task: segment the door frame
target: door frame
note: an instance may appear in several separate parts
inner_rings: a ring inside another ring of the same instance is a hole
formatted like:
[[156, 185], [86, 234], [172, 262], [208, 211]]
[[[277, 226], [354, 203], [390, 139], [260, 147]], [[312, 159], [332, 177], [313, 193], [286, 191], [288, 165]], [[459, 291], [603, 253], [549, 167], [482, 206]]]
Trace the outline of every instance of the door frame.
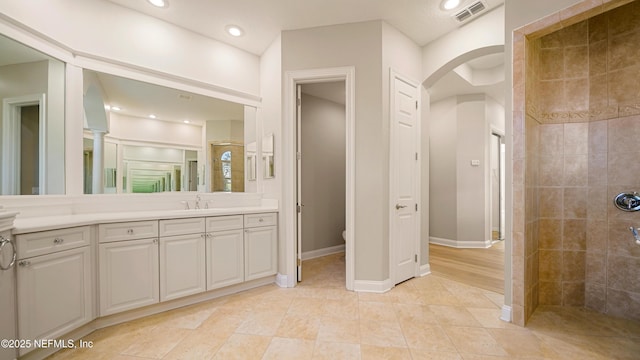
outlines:
[[393, 161], [397, 152], [398, 146], [395, 141], [396, 132], [397, 130], [394, 124], [393, 115], [396, 109], [395, 94], [396, 90], [395, 81], [397, 79], [406, 83], [416, 88], [416, 99], [417, 103], [416, 116], [416, 151], [417, 155], [416, 168], [415, 198], [416, 202], [417, 210], [415, 214], [416, 219], [415, 232], [415, 247], [417, 258], [415, 263], [414, 276], [416, 277], [420, 276], [421, 252], [420, 246], [421, 222], [421, 213], [422, 209], [421, 198], [421, 134], [421, 97], [420, 84], [403, 75], [390, 67], [389, 84], [389, 125], [390, 130], [389, 135], [389, 147], [390, 151], [389, 162], [389, 268], [389, 277], [392, 288], [396, 285], [396, 244], [394, 236], [396, 225], [396, 213], [392, 208], [396, 202], [398, 185], [394, 175], [396, 169], [393, 165]]
[[345, 103], [346, 149], [346, 171], [345, 228], [346, 232], [345, 259], [346, 288], [352, 291], [355, 276], [354, 245], [355, 235], [355, 67], [342, 67], [289, 71], [285, 72], [284, 97], [283, 146], [283, 202], [282, 211], [284, 218], [285, 268], [286, 272], [285, 281], [287, 287], [294, 287], [297, 282], [297, 255], [296, 251], [297, 237], [297, 214], [296, 209], [297, 187], [297, 160], [296, 149], [297, 133], [296, 129], [297, 85], [322, 82], [344, 81], [346, 89]]
[[[493, 136], [498, 137], [498, 160], [499, 176], [498, 203], [499, 212], [498, 210], [500, 240], [505, 240], [506, 224], [506, 203], [505, 198], [506, 186], [505, 182], [506, 168], [506, 151], [504, 157], [500, 150], [503, 144], [506, 148], [504, 131], [491, 125], [490, 130], [488, 143], [491, 148], [491, 142]], [[488, 183], [489, 189], [489, 217], [490, 239], [493, 244], [493, 221], [494, 217], [493, 210], [493, 187], [491, 181], [491, 162], [494, 160], [490, 158], [489, 163], [489, 179]], [[489, 156], [491, 156], [492, 149], [490, 149]]]
[[19, 195], [20, 189], [20, 169], [21, 165], [20, 157], [21, 107], [39, 105], [39, 162], [38, 166], [39, 176], [39, 195], [46, 194], [46, 101], [46, 95], [43, 93], [39, 93], [16, 97], [3, 99], [2, 138], [2, 160], [5, 169], [2, 173], [2, 195]]

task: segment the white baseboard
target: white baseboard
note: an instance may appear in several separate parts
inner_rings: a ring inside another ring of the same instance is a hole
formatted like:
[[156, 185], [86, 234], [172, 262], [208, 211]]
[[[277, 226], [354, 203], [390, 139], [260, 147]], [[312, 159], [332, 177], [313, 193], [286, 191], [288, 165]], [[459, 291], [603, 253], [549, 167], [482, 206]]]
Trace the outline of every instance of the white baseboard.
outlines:
[[385, 279], [387, 280], [379, 281], [355, 280], [354, 283], [354, 291], [361, 292], [384, 293], [390, 290], [393, 286], [390, 279]]
[[451, 247], [458, 248], [489, 248], [493, 242], [491, 240], [479, 241], [466, 241], [447, 239], [434, 237], [430, 237], [429, 240], [430, 243], [433, 244]]
[[311, 251], [305, 252], [302, 253], [302, 260], [307, 260], [316, 258], [337, 253], [344, 252], [345, 250], [345, 244], [340, 244], [342, 245], [338, 245], [326, 248]]
[[287, 288], [289, 284], [288, 283], [288, 276], [280, 273], [279, 273], [276, 275], [275, 284], [282, 288]]
[[512, 310], [511, 306], [503, 305], [501, 309], [501, 314], [500, 319], [507, 322], [511, 322], [512, 320]]
[[420, 266], [420, 271], [419, 275], [420, 277], [425, 276], [431, 274], [430, 268], [430, 264], [425, 264]]

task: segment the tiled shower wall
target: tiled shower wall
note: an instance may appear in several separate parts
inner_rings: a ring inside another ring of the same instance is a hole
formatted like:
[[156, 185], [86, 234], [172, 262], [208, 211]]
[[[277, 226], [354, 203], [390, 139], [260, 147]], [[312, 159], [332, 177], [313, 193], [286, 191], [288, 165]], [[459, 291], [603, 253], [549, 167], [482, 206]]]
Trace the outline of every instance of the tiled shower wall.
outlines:
[[[640, 247], [634, 243], [628, 226], [640, 227], [640, 213], [626, 213], [614, 208], [612, 198], [621, 191], [640, 191], [640, 70], [640, 1], [633, 2], [527, 42], [526, 67], [525, 182], [524, 289], [527, 319], [539, 303], [570, 306], [584, 306], [615, 315], [640, 319]], [[514, 252], [518, 248], [514, 238]]]

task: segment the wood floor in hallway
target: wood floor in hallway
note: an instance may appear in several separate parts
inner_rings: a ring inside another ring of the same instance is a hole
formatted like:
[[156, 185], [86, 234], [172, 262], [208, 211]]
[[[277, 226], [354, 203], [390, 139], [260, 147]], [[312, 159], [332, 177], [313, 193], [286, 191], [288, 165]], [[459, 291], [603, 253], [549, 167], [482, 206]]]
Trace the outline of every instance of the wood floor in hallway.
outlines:
[[492, 247], [485, 249], [462, 249], [432, 244], [429, 245], [429, 260], [432, 273], [438, 276], [502, 294], [504, 293], [504, 241], [495, 242]]

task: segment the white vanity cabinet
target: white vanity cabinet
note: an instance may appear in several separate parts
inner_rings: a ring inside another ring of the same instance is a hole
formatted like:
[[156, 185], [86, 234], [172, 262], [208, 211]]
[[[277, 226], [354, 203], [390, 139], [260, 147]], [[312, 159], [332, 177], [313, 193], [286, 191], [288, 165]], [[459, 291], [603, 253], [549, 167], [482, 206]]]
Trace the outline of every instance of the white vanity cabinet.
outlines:
[[244, 239], [245, 281], [257, 279], [267, 276], [276, 274], [277, 270], [277, 213], [244, 214]]
[[244, 247], [243, 224], [243, 215], [233, 215], [227, 216], [207, 217], [206, 223], [207, 290], [210, 290], [244, 282]]
[[159, 255], [158, 232], [158, 220], [146, 221], [128, 222], [99, 225], [99, 299], [100, 317], [148, 305], [159, 303]]
[[[18, 259], [17, 277], [18, 339], [55, 339], [93, 320], [93, 301], [91, 257], [90, 247], [91, 233], [88, 226], [69, 228], [16, 235]], [[33, 349], [20, 349], [21, 356]]]
[[181, 219], [160, 220], [160, 301], [165, 301], [204, 292], [206, 288], [205, 218], [185, 218]]

